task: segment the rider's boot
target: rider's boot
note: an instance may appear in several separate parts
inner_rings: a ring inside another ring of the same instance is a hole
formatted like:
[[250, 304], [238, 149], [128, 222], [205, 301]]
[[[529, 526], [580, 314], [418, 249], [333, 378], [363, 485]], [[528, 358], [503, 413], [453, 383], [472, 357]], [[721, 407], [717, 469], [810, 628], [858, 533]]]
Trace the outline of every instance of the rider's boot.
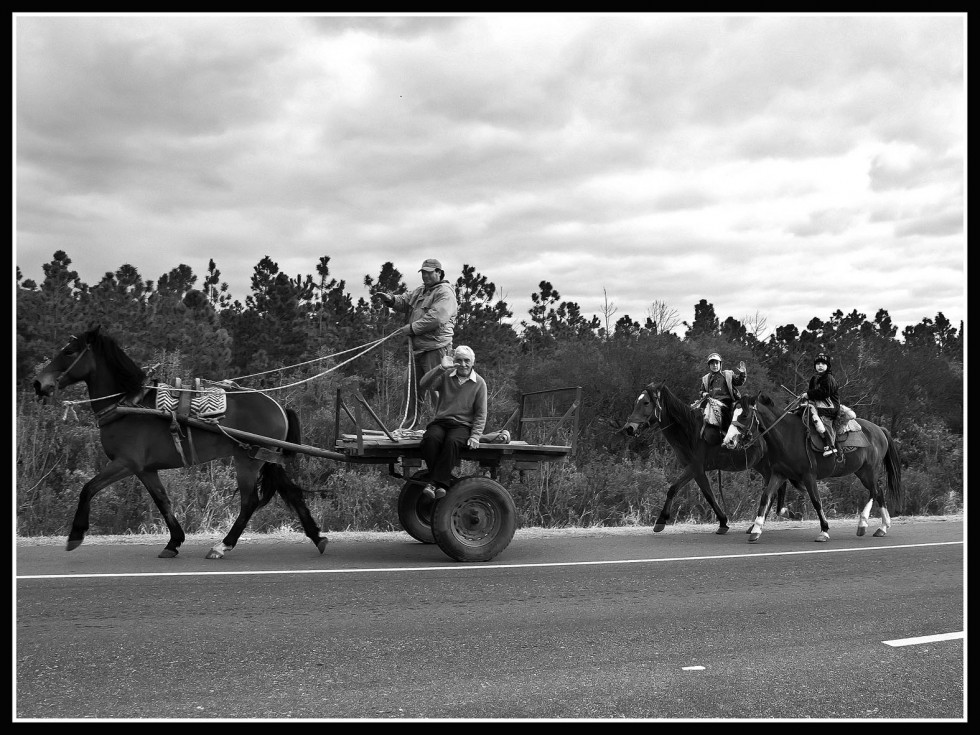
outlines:
[[823, 456], [829, 456], [835, 453], [835, 449], [833, 441], [831, 440], [829, 432], [824, 432], [821, 436], [824, 443]]

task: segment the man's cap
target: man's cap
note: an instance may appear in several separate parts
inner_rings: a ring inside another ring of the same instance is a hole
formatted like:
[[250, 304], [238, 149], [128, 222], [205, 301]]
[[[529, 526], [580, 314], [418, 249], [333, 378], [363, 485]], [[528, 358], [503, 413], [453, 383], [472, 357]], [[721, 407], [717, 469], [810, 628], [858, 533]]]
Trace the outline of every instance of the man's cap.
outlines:
[[426, 259], [421, 266], [420, 271], [429, 271], [438, 270], [442, 271], [443, 269], [440, 261], [436, 259]]
[[705, 362], [710, 362], [717, 359], [718, 362], [722, 362], [722, 359], [719, 353], [714, 352], [709, 354]]

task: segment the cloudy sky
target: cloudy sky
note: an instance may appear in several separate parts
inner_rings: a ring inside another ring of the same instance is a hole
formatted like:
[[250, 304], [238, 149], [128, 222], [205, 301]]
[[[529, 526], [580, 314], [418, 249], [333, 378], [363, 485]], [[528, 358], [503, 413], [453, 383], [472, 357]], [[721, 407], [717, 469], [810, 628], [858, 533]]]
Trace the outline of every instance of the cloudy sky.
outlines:
[[391, 260], [414, 288], [423, 258], [439, 257], [453, 281], [466, 263], [493, 282], [520, 322], [544, 279], [587, 315], [603, 316], [603, 304], [642, 323], [656, 301], [690, 323], [699, 299], [713, 303], [717, 316], [775, 327], [857, 310], [871, 319], [883, 307], [900, 329], [941, 312], [957, 326], [965, 316], [966, 15], [686, 15], [648, 13], [368, 17], [279, 15], [15, 16], [15, 262], [26, 279], [43, 280], [42, 265], [63, 249], [89, 285], [127, 262], [152, 281], [183, 262], [202, 279], [212, 258], [234, 297], [244, 302], [254, 266], [267, 254], [289, 275], [313, 274], [322, 255], [355, 298], [364, 295], [363, 279]]

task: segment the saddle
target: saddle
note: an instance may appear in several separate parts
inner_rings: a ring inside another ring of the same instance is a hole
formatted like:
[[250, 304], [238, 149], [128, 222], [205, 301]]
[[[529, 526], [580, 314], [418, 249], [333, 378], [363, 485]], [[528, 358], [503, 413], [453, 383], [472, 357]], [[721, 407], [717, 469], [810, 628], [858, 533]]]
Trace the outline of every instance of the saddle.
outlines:
[[193, 388], [183, 388], [181, 378], [175, 378], [173, 386], [163, 383], [156, 383], [156, 409], [171, 414], [170, 430], [177, 452], [185, 466], [197, 464], [198, 460], [190, 426], [186, 426], [186, 438], [191, 457], [190, 463], [186, 458], [182, 443], [184, 436], [180, 426], [179, 419], [195, 418], [216, 421], [224, 415], [227, 409], [227, 400], [225, 390], [219, 387], [202, 388], [202, 381], [199, 377], [193, 380]]
[[[823, 426], [829, 434], [834, 446], [845, 453], [852, 451], [858, 448], [870, 446], [870, 443], [856, 419], [856, 415], [853, 410], [841, 404], [840, 410], [833, 421], [827, 421]], [[809, 419], [809, 412], [804, 411], [801, 417], [807, 433], [807, 442], [811, 449], [818, 454], [822, 454], [824, 447], [824, 443], [820, 435]]]
[[218, 387], [202, 388], [202, 382], [200, 378], [194, 379], [193, 388], [183, 388], [181, 378], [175, 378], [173, 386], [163, 383], [157, 383], [156, 408], [176, 415], [181, 418], [191, 416], [204, 419], [218, 418], [224, 415], [227, 409], [227, 403], [225, 390]]
[[692, 407], [702, 411], [703, 419], [700, 435], [708, 444], [719, 444], [728, 428], [730, 421], [730, 412], [722, 402], [717, 399], [709, 397], [691, 403]]

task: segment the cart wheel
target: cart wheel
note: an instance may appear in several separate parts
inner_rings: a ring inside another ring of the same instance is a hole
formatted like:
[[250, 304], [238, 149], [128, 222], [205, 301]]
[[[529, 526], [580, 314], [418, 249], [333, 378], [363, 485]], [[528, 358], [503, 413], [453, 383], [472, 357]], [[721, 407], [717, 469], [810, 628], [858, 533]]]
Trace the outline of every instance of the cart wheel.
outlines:
[[452, 485], [445, 497], [438, 501], [432, 513], [431, 528], [435, 541], [446, 554], [457, 561], [470, 562], [489, 561], [506, 548], [512, 539], [515, 531], [517, 514], [514, 502], [508, 491], [500, 484], [486, 477], [477, 476], [464, 478]]
[[422, 494], [426, 484], [415, 482], [410, 480], [404, 484], [398, 499], [398, 513], [399, 521], [403, 529], [418, 541], [428, 544], [434, 543], [434, 538], [431, 526], [433, 507], [436, 501]]

